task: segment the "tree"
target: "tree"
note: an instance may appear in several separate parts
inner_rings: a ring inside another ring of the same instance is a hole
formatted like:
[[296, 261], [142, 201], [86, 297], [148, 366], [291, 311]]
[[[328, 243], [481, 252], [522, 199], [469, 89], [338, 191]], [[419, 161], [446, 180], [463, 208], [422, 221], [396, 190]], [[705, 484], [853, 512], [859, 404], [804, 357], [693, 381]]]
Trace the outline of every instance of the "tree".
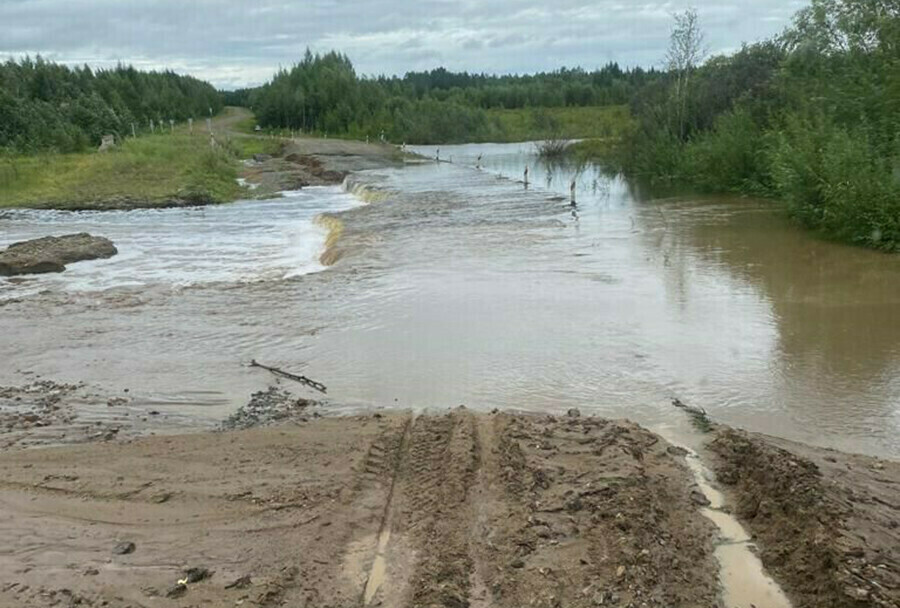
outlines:
[[704, 36], [700, 28], [699, 20], [696, 10], [692, 8], [686, 10], [682, 13], [673, 15], [675, 21], [675, 25], [670, 36], [670, 45], [666, 55], [667, 68], [676, 81], [673, 90], [676, 111], [677, 131], [680, 140], [684, 141], [687, 136], [687, 107], [690, 90], [690, 81], [692, 73], [705, 57]]

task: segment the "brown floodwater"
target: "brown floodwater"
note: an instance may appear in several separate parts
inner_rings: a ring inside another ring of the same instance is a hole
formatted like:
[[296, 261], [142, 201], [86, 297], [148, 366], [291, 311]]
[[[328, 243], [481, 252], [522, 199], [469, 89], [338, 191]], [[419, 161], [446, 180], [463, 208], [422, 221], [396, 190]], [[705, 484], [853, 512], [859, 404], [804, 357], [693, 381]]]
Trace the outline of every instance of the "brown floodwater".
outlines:
[[[112, 236], [122, 252], [119, 260], [91, 262], [55, 277], [0, 284], [1, 383], [22, 383], [24, 370], [63, 381], [83, 380], [115, 391], [130, 387], [135, 404], [178, 412], [204, 425], [220, 420], [273, 379], [265, 371], [245, 367], [251, 359], [303, 373], [327, 385], [330, 408], [373, 406], [506, 408], [558, 412], [577, 406], [582, 412], [630, 418], [659, 429], [683, 424], [671, 397], [705, 408], [714, 418], [730, 424], [816, 444], [900, 457], [900, 257], [823, 241], [791, 224], [776, 204], [761, 200], [685, 195], [660, 198], [596, 167], [540, 166], [528, 145], [441, 146], [441, 161], [357, 174], [340, 188], [313, 189], [270, 203], [244, 202], [217, 209], [93, 214], [8, 213], [0, 218], [0, 244], [30, 236], [84, 230]], [[320, 211], [336, 212], [344, 226], [336, 265], [324, 270], [314, 260], [325, 238], [311, 218]], [[571, 179], [576, 181], [576, 207], [567, 200]], [[519, 180], [529, 164], [531, 184], [527, 190]]]

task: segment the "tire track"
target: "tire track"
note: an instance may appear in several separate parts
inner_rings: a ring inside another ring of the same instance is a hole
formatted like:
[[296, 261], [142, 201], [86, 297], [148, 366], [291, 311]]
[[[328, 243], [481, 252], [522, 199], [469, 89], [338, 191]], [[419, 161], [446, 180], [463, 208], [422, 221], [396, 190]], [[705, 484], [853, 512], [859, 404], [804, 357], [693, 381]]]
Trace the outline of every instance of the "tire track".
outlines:
[[[395, 467], [370, 568], [361, 600], [363, 607], [380, 601], [383, 605], [438, 606], [467, 606], [473, 561], [469, 553], [470, 531], [468, 497], [478, 466], [480, 451], [474, 417], [466, 411], [456, 411], [444, 416], [424, 416], [411, 421], [404, 430], [402, 442], [398, 447]], [[377, 448], [369, 460], [380, 458]]]

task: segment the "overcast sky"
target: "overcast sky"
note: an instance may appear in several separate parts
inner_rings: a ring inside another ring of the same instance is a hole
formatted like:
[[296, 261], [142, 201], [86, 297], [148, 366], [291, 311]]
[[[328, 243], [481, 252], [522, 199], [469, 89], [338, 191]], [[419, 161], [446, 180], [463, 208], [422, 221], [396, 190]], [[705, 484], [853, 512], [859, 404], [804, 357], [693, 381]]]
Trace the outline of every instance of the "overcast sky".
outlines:
[[741, 43], [759, 40], [780, 32], [788, 25], [792, 14], [806, 3], [801, 0], [697, 0], [693, 2], [628, 2], [620, 0], [310, 0], [299, 1], [273, 0], [0, 0], [0, 57], [40, 54], [57, 62], [103, 66], [123, 62], [142, 68], [167, 68], [198, 76], [226, 89], [265, 82], [279, 66], [288, 66], [300, 59], [307, 45], [315, 51], [339, 50], [348, 54], [361, 75], [396, 74], [442, 66], [452, 70], [498, 73], [521, 73], [579, 66], [590, 70], [614, 59], [624, 66], [661, 66], [674, 12], [693, 6], [697, 8], [710, 52], [735, 51]]

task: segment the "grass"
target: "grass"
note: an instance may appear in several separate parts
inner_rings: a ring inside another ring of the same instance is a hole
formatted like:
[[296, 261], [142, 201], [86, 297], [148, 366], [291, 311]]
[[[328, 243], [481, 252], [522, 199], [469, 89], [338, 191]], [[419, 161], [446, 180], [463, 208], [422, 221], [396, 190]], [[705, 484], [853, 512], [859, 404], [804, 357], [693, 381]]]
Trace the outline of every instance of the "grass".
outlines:
[[0, 207], [81, 207], [122, 199], [151, 204], [161, 204], [173, 200], [204, 202], [221, 202], [236, 199], [242, 191], [237, 182], [237, 160], [225, 150], [211, 148], [207, 136], [171, 135], [155, 135], [126, 140], [123, 144], [108, 152], [8, 157], [0, 160]]
[[612, 167], [616, 165], [616, 151], [621, 139], [613, 138], [592, 138], [579, 141], [572, 144], [566, 149], [567, 154], [579, 162], [594, 162], [603, 164]]
[[266, 154], [274, 156], [281, 154], [285, 143], [283, 140], [277, 138], [247, 137], [236, 136], [228, 139], [227, 146], [237, 158], [249, 158], [256, 154]]
[[508, 141], [525, 141], [550, 138], [579, 139], [601, 138], [606, 139], [619, 139], [630, 127], [632, 122], [627, 106], [616, 106], [535, 108], [504, 110], [498, 109], [488, 110], [489, 117], [498, 121]]

